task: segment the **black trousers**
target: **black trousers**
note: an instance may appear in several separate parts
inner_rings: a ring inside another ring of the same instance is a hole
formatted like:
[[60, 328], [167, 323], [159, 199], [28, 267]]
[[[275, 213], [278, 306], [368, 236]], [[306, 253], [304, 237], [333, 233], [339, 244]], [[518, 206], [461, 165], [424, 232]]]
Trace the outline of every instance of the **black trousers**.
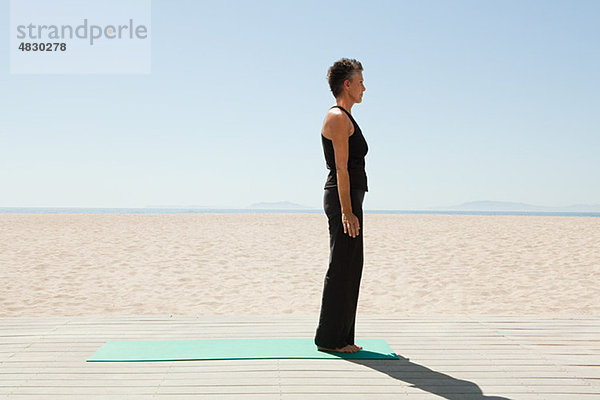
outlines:
[[349, 344], [354, 344], [355, 320], [363, 262], [363, 214], [362, 205], [365, 194], [365, 190], [351, 189], [350, 193], [351, 197], [352, 210], [359, 220], [360, 224], [359, 234], [353, 238], [344, 232], [341, 217], [341, 207], [337, 188], [326, 188], [323, 200], [324, 210], [328, 218], [330, 242], [330, 249], [329, 264], [324, 283], [319, 323], [316, 332], [314, 343], [318, 346], [329, 348], [339, 348]]

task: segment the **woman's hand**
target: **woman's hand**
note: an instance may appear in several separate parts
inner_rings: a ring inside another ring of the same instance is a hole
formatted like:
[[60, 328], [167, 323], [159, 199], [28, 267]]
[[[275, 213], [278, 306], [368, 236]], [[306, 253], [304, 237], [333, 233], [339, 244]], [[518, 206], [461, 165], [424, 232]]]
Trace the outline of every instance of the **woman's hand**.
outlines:
[[344, 233], [348, 233], [352, 238], [356, 237], [359, 233], [360, 225], [358, 218], [352, 213], [346, 213], [342, 212], [342, 222], [344, 229]]

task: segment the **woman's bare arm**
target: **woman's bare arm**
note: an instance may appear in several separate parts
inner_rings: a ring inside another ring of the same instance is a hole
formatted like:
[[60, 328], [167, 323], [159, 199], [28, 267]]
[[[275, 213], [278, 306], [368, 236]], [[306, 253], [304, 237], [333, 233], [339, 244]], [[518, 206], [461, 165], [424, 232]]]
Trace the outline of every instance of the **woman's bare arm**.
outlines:
[[349, 153], [349, 137], [351, 133], [351, 126], [347, 117], [341, 110], [332, 109], [328, 114], [325, 121], [323, 131], [331, 138], [334, 149], [335, 160], [338, 191], [341, 205], [342, 217], [344, 232], [353, 237], [357, 236], [360, 228], [358, 218], [353, 214], [351, 202], [350, 190], [349, 173], [347, 169]]

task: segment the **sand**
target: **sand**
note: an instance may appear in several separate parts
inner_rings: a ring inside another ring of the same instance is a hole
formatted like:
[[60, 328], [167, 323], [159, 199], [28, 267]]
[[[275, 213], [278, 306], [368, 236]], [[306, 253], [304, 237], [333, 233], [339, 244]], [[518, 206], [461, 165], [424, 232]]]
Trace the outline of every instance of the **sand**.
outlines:
[[[327, 221], [325, 214], [250, 214], [0, 214], [0, 317], [39, 316], [162, 314], [312, 314], [318, 316], [329, 251]], [[600, 314], [600, 218], [574, 217], [364, 214], [365, 259], [357, 315], [426, 316], [524, 315], [547, 316]]]

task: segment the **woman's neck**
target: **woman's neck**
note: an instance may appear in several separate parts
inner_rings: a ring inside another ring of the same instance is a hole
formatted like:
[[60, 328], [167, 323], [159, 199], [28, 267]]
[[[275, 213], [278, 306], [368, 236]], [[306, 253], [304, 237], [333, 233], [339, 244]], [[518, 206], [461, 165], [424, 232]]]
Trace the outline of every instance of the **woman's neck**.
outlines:
[[345, 109], [349, 113], [351, 113], [351, 109], [352, 107], [355, 103], [353, 102], [349, 99], [342, 98], [338, 98], [337, 100], [336, 98], [336, 105], [341, 107]]

